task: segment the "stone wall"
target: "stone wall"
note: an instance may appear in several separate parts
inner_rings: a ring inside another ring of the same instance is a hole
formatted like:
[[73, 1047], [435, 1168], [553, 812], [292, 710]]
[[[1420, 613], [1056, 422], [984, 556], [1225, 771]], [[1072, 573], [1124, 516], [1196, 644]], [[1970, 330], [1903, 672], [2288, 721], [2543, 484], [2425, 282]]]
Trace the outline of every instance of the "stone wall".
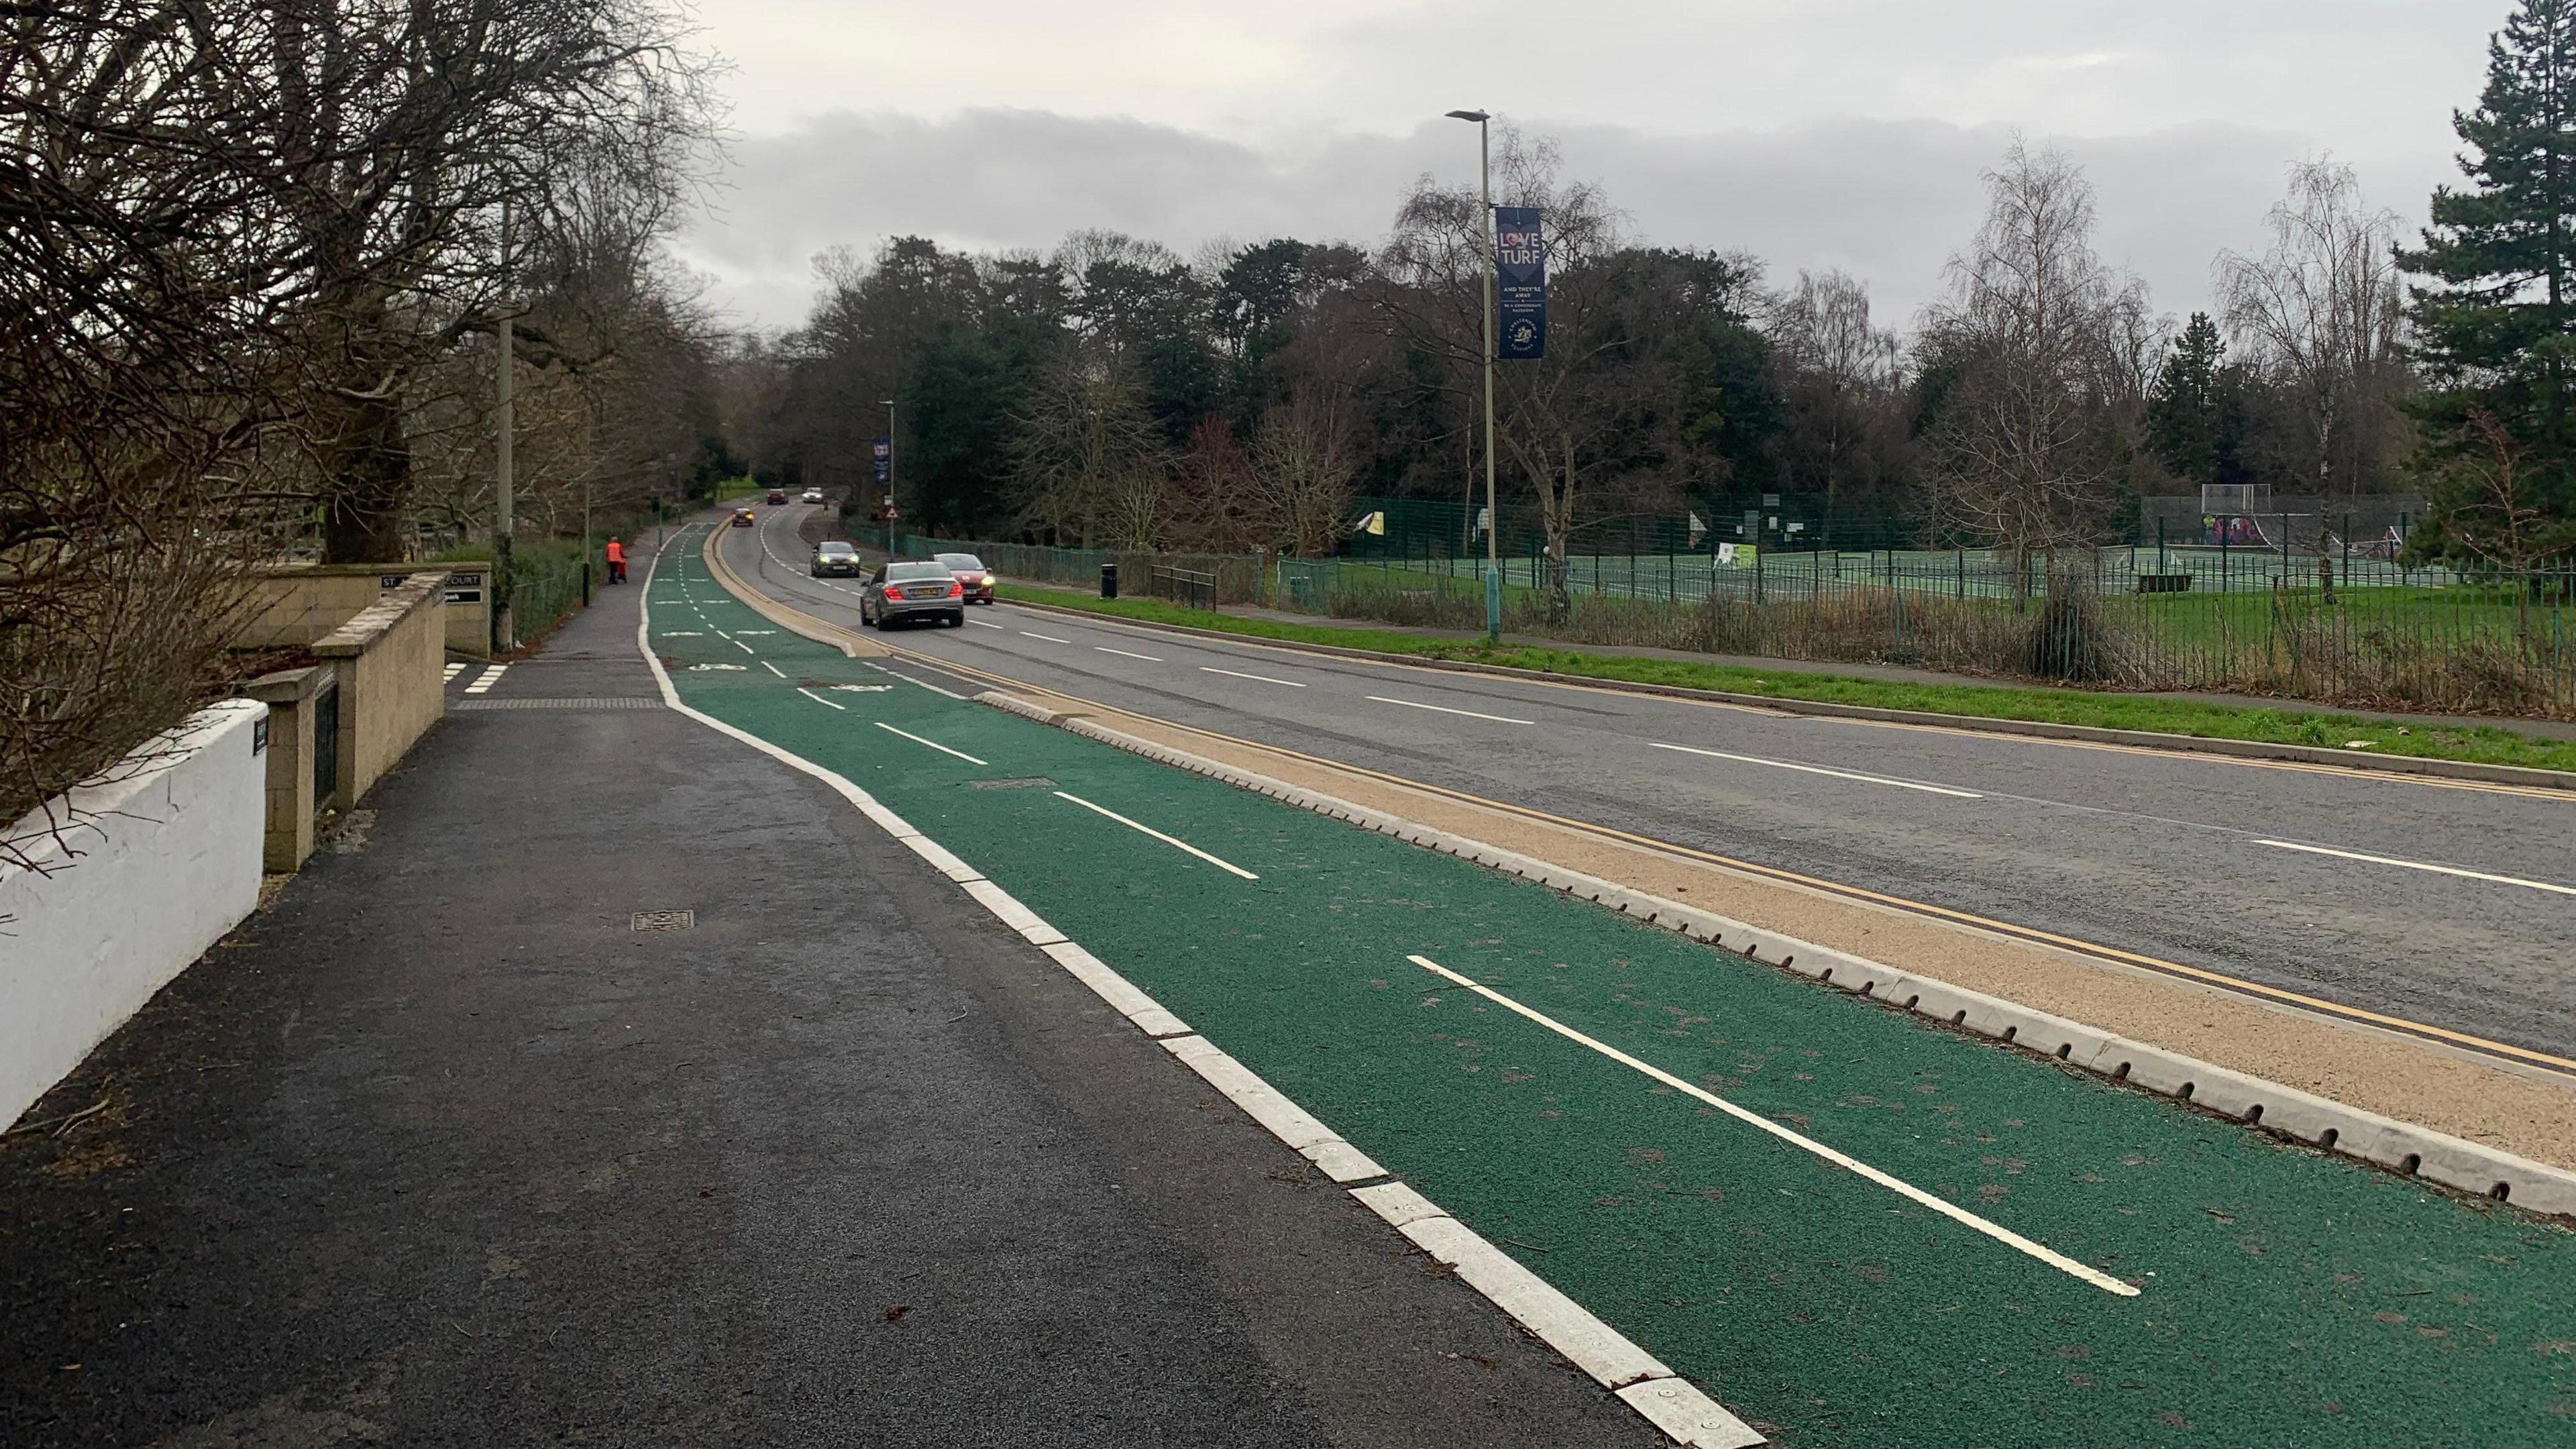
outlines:
[[445, 579], [444, 647], [452, 652], [477, 659], [490, 657], [489, 567], [479, 561], [436, 565], [281, 565], [263, 571], [251, 581], [252, 598], [248, 621], [234, 644], [241, 649], [310, 644], [338, 627], [419, 572], [438, 570]]
[[444, 713], [445, 617], [443, 599], [448, 580], [444, 573], [415, 573], [311, 645], [312, 652], [334, 671], [339, 694], [337, 802], [344, 808], [355, 804]]

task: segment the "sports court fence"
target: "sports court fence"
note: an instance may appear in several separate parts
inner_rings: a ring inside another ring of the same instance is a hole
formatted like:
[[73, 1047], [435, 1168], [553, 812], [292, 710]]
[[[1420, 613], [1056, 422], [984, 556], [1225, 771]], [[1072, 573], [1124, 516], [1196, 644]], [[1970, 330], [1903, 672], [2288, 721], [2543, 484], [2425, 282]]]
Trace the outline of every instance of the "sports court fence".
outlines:
[[[2402, 566], [2392, 558], [2238, 549], [2222, 545], [2018, 554], [1984, 550], [1777, 551], [1727, 546], [1713, 554], [1583, 554], [1555, 564], [1542, 553], [1504, 559], [1506, 630], [1551, 639], [1767, 658], [1881, 663], [2138, 690], [2223, 690], [2365, 706], [2576, 718], [2576, 570], [2510, 576]], [[1423, 627], [1481, 631], [1484, 620], [1483, 559], [1454, 557], [1298, 559], [1269, 556], [1181, 555], [908, 539], [908, 551], [973, 551], [1005, 577], [1094, 589], [1104, 562], [1141, 581], [1160, 569], [1205, 575], [1216, 602]]]

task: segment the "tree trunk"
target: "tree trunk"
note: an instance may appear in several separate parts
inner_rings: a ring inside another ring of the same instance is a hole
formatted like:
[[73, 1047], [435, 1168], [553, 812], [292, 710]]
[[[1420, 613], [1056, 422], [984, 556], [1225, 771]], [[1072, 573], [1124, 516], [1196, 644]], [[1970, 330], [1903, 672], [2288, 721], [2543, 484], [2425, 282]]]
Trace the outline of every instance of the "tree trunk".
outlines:
[[347, 398], [338, 405], [331, 453], [323, 527], [324, 563], [398, 563], [407, 556], [402, 523], [411, 488], [410, 457], [398, 400], [388, 396], [366, 395]]
[[325, 563], [392, 563], [406, 558], [403, 521], [411, 492], [411, 462], [395, 369], [387, 365], [389, 317], [381, 297], [350, 298], [336, 308], [336, 386], [317, 389], [313, 426], [324, 471], [323, 543]]

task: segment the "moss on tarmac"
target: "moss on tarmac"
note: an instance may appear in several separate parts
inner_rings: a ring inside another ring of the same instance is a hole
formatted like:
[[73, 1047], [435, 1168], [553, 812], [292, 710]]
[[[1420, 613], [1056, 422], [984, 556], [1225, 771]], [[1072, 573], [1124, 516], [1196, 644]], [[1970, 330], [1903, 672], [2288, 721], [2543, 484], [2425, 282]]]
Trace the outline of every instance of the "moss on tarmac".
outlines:
[[[2461, 1200], [1867, 1004], [1538, 887], [923, 688], [782, 631], [720, 593], [693, 551], [670, 550], [652, 586], [654, 639], [687, 703], [848, 777], [975, 866], [1383, 1164], [1787, 1445], [2561, 1445], [2576, 1441], [2576, 1234], [2497, 1205]], [[1718, 1112], [1408, 963], [1419, 952], [1579, 1030], [2142, 1289], [2119, 1298]], [[1249, 882], [1062, 797], [1058, 791], [1130, 817], [1254, 873]], [[879, 727], [883, 723], [987, 762], [979, 766]]]

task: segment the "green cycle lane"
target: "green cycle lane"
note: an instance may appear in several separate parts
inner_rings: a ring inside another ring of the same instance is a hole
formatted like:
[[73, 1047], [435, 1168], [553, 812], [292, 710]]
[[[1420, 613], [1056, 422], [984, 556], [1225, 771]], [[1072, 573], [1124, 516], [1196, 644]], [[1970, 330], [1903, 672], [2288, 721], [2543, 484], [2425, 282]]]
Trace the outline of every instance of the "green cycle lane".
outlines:
[[[652, 586], [654, 642], [687, 703], [848, 777], [977, 868], [1367, 1153], [1786, 1445], [2576, 1445], [2576, 1233], [2495, 1204], [2461, 1200], [1869, 1004], [1530, 884], [908, 683], [777, 628], [722, 593], [692, 548], [668, 550]], [[2141, 1290], [2120, 1298], [1748, 1125], [1408, 962], [1417, 952], [1584, 1033]], [[1065, 799], [1059, 790], [1157, 829], [1257, 875], [1247, 881]], [[886, 724], [985, 762], [972, 764], [879, 727]]]

